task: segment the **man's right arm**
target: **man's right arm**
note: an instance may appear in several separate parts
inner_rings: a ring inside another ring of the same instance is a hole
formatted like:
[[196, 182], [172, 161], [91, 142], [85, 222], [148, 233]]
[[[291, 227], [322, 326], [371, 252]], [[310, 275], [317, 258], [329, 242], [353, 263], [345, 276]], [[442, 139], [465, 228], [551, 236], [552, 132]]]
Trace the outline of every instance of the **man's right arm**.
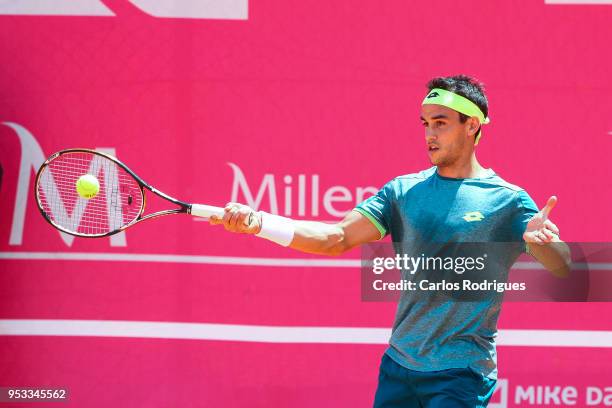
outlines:
[[[381, 233], [369, 219], [357, 211], [350, 211], [341, 222], [333, 224], [311, 221], [303, 221], [287, 219], [282, 221], [291, 223], [294, 232], [293, 237], [288, 247], [302, 252], [325, 255], [339, 255], [355, 247], [365, 243], [376, 241], [381, 238]], [[222, 219], [212, 216], [209, 222], [214, 225], [223, 224], [227, 231], [239, 233], [256, 234], [261, 231], [263, 218], [261, 213], [256, 212], [246, 205], [234, 203], [228, 203], [225, 208], [225, 213]]]

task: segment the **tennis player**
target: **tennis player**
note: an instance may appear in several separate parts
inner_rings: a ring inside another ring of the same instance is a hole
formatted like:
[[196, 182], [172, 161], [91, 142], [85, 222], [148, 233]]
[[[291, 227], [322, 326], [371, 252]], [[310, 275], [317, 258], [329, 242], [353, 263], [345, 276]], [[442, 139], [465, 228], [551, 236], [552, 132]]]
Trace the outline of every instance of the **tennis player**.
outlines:
[[[338, 255], [362, 244], [379, 240], [390, 234], [393, 241], [425, 248], [431, 243], [449, 242], [526, 242], [516, 251], [508, 251], [503, 255], [510, 266], [524, 249], [554, 274], [566, 274], [569, 263], [569, 249], [559, 240], [559, 230], [548, 216], [558, 200], [555, 196], [550, 197], [541, 212], [523, 189], [505, 181], [491, 169], [483, 168], [476, 158], [476, 147], [482, 135], [482, 126], [488, 123], [488, 102], [481, 84], [468, 76], [460, 76], [434, 78], [427, 84], [428, 90], [422, 104], [420, 118], [425, 129], [425, 150], [433, 166], [420, 172], [397, 177], [389, 182], [375, 195], [362, 202], [341, 221], [335, 224], [295, 220], [254, 210], [238, 203], [228, 203], [223, 219], [212, 217], [211, 224], [223, 224], [228, 231], [253, 234], [303, 252], [328, 255]], [[381, 363], [374, 407], [486, 407], [493, 393], [497, 378], [495, 339], [501, 302], [467, 302], [418, 304], [407, 290], [400, 298], [390, 341]]]

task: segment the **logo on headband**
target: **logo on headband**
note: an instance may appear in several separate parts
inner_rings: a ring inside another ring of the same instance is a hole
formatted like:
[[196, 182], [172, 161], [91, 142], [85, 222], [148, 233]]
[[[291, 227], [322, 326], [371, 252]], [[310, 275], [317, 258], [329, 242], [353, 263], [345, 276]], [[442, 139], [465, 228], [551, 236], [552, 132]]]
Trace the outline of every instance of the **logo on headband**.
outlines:
[[439, 93], [437, 92], [433, 92], [429, 94], [426, 98], [426, 99], [435, 98], [433, 97], [438, 97], [439, 95]]

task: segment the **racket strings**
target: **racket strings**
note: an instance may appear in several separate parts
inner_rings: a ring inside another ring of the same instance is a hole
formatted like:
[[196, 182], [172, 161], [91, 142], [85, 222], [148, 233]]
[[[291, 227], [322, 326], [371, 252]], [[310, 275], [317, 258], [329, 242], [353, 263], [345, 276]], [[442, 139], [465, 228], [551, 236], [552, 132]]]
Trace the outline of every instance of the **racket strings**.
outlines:
[[[144, 198], [139, 185], [131, 175], [113, 161], [103, 156], [87, 152], [69, 152], [61, 155], [51, 161], [41, 173], [37, 190], [38, 195], [41, 206], [47, 217], [54, 223], [65, 230], [82, 235], [103, 235], [119, 229], [123, 226], [132, 222], [140, 215]], [[76, 190], [76, 184], [79, 178], [86, 174], [94, 175], [98, 180], [100, 189], [95, 197], [88, 199], [81, 197]]]

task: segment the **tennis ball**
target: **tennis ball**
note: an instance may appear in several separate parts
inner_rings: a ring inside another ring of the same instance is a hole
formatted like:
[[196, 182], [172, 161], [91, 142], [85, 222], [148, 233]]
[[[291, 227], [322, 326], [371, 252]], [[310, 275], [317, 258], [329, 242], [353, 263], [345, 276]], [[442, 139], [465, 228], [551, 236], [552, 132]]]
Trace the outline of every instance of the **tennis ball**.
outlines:
[[90, 174], [86, 174], [78, 178], [76, 185], [76, 189], [78, 194], [83, 198], [90, 199], [94, 197], [98, 194], [100, 187], [98, 179], [94, 176]]

